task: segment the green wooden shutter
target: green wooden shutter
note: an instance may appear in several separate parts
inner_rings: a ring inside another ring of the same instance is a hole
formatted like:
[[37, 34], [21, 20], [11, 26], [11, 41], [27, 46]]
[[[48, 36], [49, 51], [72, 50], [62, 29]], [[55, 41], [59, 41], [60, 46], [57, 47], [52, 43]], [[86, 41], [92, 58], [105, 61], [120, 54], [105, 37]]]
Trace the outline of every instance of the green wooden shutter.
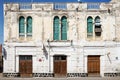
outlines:
[[53, 37], [55, 38], [52, 39], [57, 40], [59, 40], [59, 18], [57, 17], [55, 17], [54, 20], [53, 24], [54, 23], [53, 33]]
[[32, 19], [33, 18], [29, 17], [27, 19], [27, 30], [26, 28], [27, 32], [27, 36], [32, 36]]
[[62, 22], [61, 27], [61, 40], [67, 40], [67, 19], [64, 15], [64, 17], [62, 17], [61, 22]]
[[24, 36], [25, 34], [25, 24], [24, 26], [25, 18], [24, 17], [20, 17], [19, 20], [19, 36]]
[[92, 36], [93, 34], [93, 21], [92, 17], [88, 17], [87, 22], [87, 36]]

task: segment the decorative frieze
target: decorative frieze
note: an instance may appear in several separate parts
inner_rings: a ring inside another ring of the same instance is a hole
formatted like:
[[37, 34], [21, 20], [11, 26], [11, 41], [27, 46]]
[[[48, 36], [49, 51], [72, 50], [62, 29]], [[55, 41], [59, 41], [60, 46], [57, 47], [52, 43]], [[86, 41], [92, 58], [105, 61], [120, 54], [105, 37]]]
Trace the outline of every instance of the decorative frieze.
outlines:
[[53, 77], [54, 76], [53, 73], [33, 73], [33, 77]]
[[120, 77], [120, 73], [104, 73], [104, 76], [107, 77]]
[[87, 77], [89, 75], [86, 73], [69, 73], [68, 72], [67, 77]]
[[3, 73], [3, 77], [19, 77], [21, 75], [18, 73]]

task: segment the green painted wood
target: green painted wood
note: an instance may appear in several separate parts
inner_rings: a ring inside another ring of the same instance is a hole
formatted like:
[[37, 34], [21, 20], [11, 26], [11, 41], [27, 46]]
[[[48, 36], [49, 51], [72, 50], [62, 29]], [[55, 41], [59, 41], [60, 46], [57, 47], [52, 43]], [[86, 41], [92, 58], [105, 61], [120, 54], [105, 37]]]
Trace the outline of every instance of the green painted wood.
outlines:
[[56, 40], [60, 40], [59, 35], [60, 35], [59, 32], [60, 34], [59, 25], [59, 17], [56, 16], [54, 19], [54, 23], [53, 21], [54, 25], [53, 30], [53, 39]]
[[27, 32], [26, 30], [28, 36], [32, 36], [32, 19], [33, 18], [29, 17], [27, 19], [27, 30], [26, 28]]
[[25, 18], [21, 16], [19, 19], [19, 36], [21, 36], [25, 35], [25, 26], [24, 21], [25, 23]]
[[64, 15], [61, 20], [61, 40], [67, 40], [67, 19]]
[[88, 36], [92, 36], [93, 34], [93, 21], [92, 17], [88, 17], [87, 22], [87, 34]]

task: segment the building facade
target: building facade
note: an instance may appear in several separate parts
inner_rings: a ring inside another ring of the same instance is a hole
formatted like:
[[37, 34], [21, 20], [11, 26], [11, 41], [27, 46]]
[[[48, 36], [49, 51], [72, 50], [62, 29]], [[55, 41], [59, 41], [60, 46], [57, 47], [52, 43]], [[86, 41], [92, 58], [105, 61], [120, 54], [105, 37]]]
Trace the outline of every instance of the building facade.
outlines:
[[75, 77], [98, 76], [120, 76], [120, 50], [120, 34], [119, 36], [120, 28], [120, 4], [119, 0], [112, 0], [111, 2], [107, 3], [50, 3], [4, 3], [4, 46], [3, 44], [4, 50], [4, 65], [3, 76], [11, 76], [32, 77]]

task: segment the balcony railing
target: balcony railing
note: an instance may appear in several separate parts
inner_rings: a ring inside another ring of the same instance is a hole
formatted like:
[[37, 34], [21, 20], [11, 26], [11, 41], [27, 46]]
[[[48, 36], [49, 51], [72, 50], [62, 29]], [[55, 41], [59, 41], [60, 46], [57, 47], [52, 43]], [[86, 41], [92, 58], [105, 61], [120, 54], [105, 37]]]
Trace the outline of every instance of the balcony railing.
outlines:
[[65, 3], [54, 3], [54, 10], [66, 10], [67, 8], [67, 4]]
[[87, 3], [87, 9], [100, 9], [100, 3]]
[[32, 9], [32, 4], [30, 3], [20, 3], [19, 6], [20, 11], [22, 9]]

